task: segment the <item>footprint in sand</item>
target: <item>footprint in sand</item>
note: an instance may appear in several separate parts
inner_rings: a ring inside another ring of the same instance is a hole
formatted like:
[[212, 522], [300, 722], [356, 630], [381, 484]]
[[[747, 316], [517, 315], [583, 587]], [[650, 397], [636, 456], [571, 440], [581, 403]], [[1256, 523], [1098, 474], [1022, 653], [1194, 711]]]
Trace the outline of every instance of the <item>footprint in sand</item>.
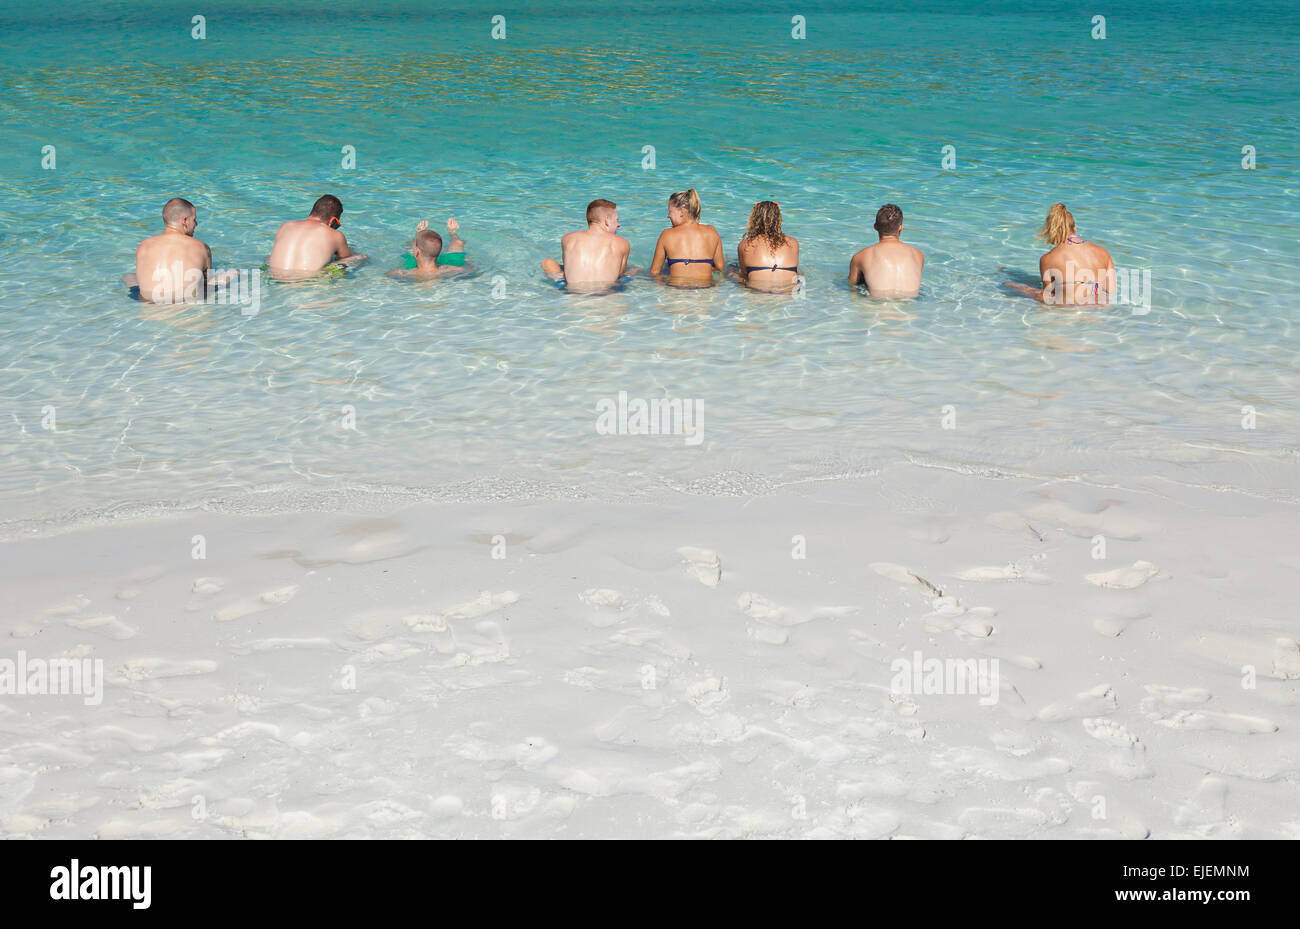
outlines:
[[591, 624], [598, 627], [610, 626], [620, 622], [622, 612], [630, 606], [622, 595], [616, 590], [605, 588], [591, 588], [579, 594], [578, 599], [595, 611], [588, 617]]
[[126, 679], [131, 681], [150, 680], [211, 673], [217, 671], [218, 663], [210, 660], [173, 660], [156, 658], [131, 659], [119, 669], [119, 673]]
[[1131, 567], [1113, 569], [1114, 570], [1086, 575], [1086, 580], [1099, 587], [1117, 589], [1134, 589], [1144, 584], [1160, 570], [1157, 566], [1147, 561], [1137, 561]]
[[[58, 618], [76, 615], [90, 605], [92, 601], [83, 595], [79, 594], [45, 610], [44, 615], [51, 617]], [[13, 638], [31, 638], [37, 636], [44, 630], [46, 623], [41, 618], [30, 621], [20, 620], [9, 626], [8, 635]]]
[[514, 761], [522, 768], [526, 770], [533, 770], [542, 767], [558, 756], [560, 752], [559, 748], [541, 736], [528, 736], [514, 747]]
[[1141, 701], [1141, 708], [1148, 718], [1163, 726], [1178, 729], [1201, 730], [1213, 730], [1246, 734], [1270, 733], [1278, 731], [1278, 726], [1267, 718], [1228, 713], [1223, 713], [1187, 708], [1210, 702], [1211, 696], [1208, 691], [1194, 688], [1184, 689], [1158, 685], [1145, 685], [1149, 695]]
[[65, 621], [67, 625], [78, 630], [93, 631], [119, 641], [128, 639], [133, 637], [138, 633], [137, 629], [122, 622], [114, 616], [95, 616], [84, 618], [71, 618]]
[[730, 699], [730, 693], [727, 688], [725, 678], [715, 678], [709, 677], [689, 685], [685, 688], [684, 697], [690, 703], [699, 711], [706, 714], [711, 712], [718, 706]]
[[961, 580], [982, 581], [1007, 580], [1020, 578], [1024, 572], [1013, 562], [1002, 566], [983, 566], [970, 568], [960, 571], [956, 576]]
[[720, 557], [713, 550], [688, 546], [684, 546], [677, 549], [677, 553], [686, 561], [688, 573], [704, 585], [710, 587], [716, 587], [720, 583], [721, 575]]
[[520, 595], [512, 591], [504, 591], [498, 594], [493, 594], [489, 591], [482, 591], [475, 600], [466, 602], [443, 611], [442, 616], [448, 620], [456, 620], [473, 619], [501, 609], [516, 602], [520, 599]]
[[1139, 608], [1113, 610], [1107, 615], [1093, 619], [1093, 627], [1095, 631], [1104, 636], [1111, 637], [1119, 637], [1128, 627], [1133, 622], [1150, 617], [1150, 612]]
[[225, 580], [221, 578], [211, 577], [202, 577], [194, 580], [191, 589], [193, 593], [204, 595], [214, 594], [222, 590], [225, 585]]
[[1273, 654], [1273, 674], [1277, 677], [1290, 680], [1300, 679], [1300, 644], [1293, 639], [1287, 638], [1277, 638], [1275, 644]]
[[1122, 725], [1112, 720], [1103, 718], [1084, 718], [1081, 723], [1088, 734], [1115, 750], [1110, 763], [1111, 771], [1117, 775], [1129, 779], [1134, 779], [1150, 775], [1145, 763], [1145, 745]]
[[339, 647], [331, 639], [320, 637], [274, 637], [239, 643], [233, 643], [230, 647], [235, 654], [245, 654], [290, 648], [317, 649], [333, 650]]
[[[440, 633], [449, 631], [449, 622], [470, 620], [492, 613], [517, 602], [521, 598], [517, 592], [507, 590], [497, 594], [483, 590], [476, 599], [450, 607], [438, 613], [406, 615], [402, 621], [414, 631]], [[374, 633], [368, 633], [366, 637], [372, 639], [376, 637]]]
[[589, 606], [600, 608], [609, 608], [621, 610], [627, 606], [626, 601], [618, 591], [606, 588], [592, 588], [579, 593], [579, 599]]
[[785, 629], [768, 626], [752, 626], [747, 628], [747, 635], [756, 641], [772, 645], [785, 645], [789, 639], [789, 634]]
[[1209, 691], [1198, 688], [1181, 688], [1159, 685], [1144, 685], [1149, 695], [1141, 704], [1143, 711], [1149, 713], [1167, 709], [1176, 710], [1207, 703], [1212, 697]]
[[488, 619], [475, 624], [472, 633], [458, 636], [457, 644], [458, 650], [453, 660], [454, 666], [463, 667], [505, 661], [510, 657], [510, 645], [500, 625], [496, 621]]
[[991, 514], [986, 521], [996, 528], [1023, 536], [1039, 542], [1044, 541], [1044, 537], [1040, 530], [1032, 525], [1023, 517], [1013, 511], [1001, 511]]
[[213, 615], [213, 619], [218, 622], [229, 622], [285, 603], [292, 599], [300, 590], [299, 585], [287, 585], [287, 586], [264, 592], [257, 597], [232, 603], [216, 611]]
[[47, 615], [57, 617], [70, 615], [82, 612], [86, 607], [90, 605], [91, 600], [83, 595], [76, 595], [76, 596], [54, 606], [45, 611]]
[[994, 628], [992, 624], [981, 620], [970, 620], [960, 624], [957, 628], [959, 635], [975, 638], [986, 638], [992, 635]]
[[566, 670], [561, 676], [561, 680], [567, 684], [585, 690], [594, 690], [599, 687], [604, 688], [609, 686], [610, 674], [606, 671], [590, 666], [582, 666], [577, 668]]
[[1116, 695], [1109, 684], [1100, 684], [1090, 690], [1077, 694], [1074, 700], [1050, 704], [1038, 712], [1037, 718], [1044, 721], [1058, 721], [1073, 718], [1103, 716], [1114, 712], [1118, 706]]
[[1191, 828], [1204, 838], [1225, 830], [1237, 832], [1236, 823], [1229, 818], [1227, 810], [1228, 783], [1219, 777], [1206, 777], [1200, 782], [1195, 796], [1187, 799], [1174, 815], [1174, 822], [1179, 826]]
[[997, 749], [1002, 752], [1017, 757], [1022, 757], [1033, 752], [1035, 748], [1033, 738], [1026, 732], [1004, 729], [993, 733], [990, 738]]
[[123, 601], [133, 599], [141, 593], [143, 586], [165, 575], [165, 568], [159, 564], [143, 568], [132, 573], [116, 593], [116, 599]]
[[857, 607], [839, 606], [818, 607], [806, 612], [797, 612], [753, 592], [744, 592], [737, 600], [737, 608], [747, 616], [761, 623], [780, 626], [791, 626], [803, 624], [818, 619], [842, 617], [857, 612]]
[[1033, 506], [1029, 515], [1038, 523], [1055, 523], [1071, 534], [1080, 537], [1089, 537], [1101, 533], [1109, 538], [1130, 541], [1140, 540], [1143, 533], [1150, 533], [1153, 528], [1151, 524], [1120, 509], [1124, 501], [1102, 501], [1096, 512], [1088, 513], [1078, 510], [1059, 500], [1052, 500]]
[[868, 565], [874, 572], [882, 576], [903, 584], [917, 586], [932, 596], [939, 598], [943, 597], [943, 591], [932, 583], [901, 565], [883, 562], [878, 562]]
[[909, 529], [907, 535], [912, 539], [930, 544], [938, 545], [946, 543], [951, 537], [946, 527], [938, 521], [929, 520], [920, 525]]
[[741, 612], [753, 619], [763, 622], [788, 625], [787, 612], [785, 608], [766, 598], [751, 592], [745, 592], [738, 597], [737, 605]]

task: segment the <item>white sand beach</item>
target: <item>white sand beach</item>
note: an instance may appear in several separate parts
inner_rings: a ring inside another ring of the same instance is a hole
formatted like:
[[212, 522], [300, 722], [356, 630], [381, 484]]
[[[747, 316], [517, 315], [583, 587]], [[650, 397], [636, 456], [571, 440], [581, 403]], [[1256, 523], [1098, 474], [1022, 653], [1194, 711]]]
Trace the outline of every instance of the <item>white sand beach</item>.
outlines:
[[[1236, 495], [1186, 491], [1178, 500], [1082, 485], [980, 477], [900, 466], [866, 478], [793, 484], [765, 497], [667, 496], [652, 502], [573, 501], [431, 504], [389, 511], [258, 515], [195, 512], [2, 544], [4, 655], [103, 659], [103, 703], [72, 695], [6, 695], [0, 699], [0, 835], [8, 837], [1157, 837], [1300, 837], [1300, 664], [1294, 594], [1300, 574], [1295, 507]], [[997, 694], [901, 693], [891, 661], [995, 659]]]

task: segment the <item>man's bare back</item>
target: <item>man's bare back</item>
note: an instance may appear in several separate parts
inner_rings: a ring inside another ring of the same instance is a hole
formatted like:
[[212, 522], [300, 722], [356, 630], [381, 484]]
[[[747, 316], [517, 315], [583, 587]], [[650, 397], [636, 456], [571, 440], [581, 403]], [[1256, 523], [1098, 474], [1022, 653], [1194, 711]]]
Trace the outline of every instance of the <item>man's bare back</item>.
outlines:
[[925, 258], [920, 249], [900, 241], [902, 226], [902, 210], [895, 205], [886, 203], [878, 212], [874, 226], [881, 241], [859, 251], [850, 262], [849, 283], [853, 285], [865, 285], [873, 297], [894, 299], [916, 297], [919, 292]]
[[135, 258], [135, 280], [141, 300], [162, 304], [203, 301], [206, 296], [206, 277], [211, 265], [211, 252], [207, 245], [193, 236], [197, 221], [196, 209], [186, 201], [175, 198], [163, 207], [165, 229], [163, 233], [145, 239], [137, 246]]
[[917, 248], [901, 242], [895, 237], [884, 237], [880, 242], [860, 250], [852, 260], [850, 270], [850, 282], [856, 284], [864, 284], [872, 296], [887, 298], [916, 297], [919, 292], [925, 255]]
[[561, 238], [562, 265], [549, 258], [542, 262], [543, 271], [557, 281], [564, 281], [568, 290], [594, 291], [606, 289], [628, 273], [627, 263], [630, 255], [630, 241], [617, 234], [619, 222], [616, 206], [611, 201], [595, 200], [588, 207], [587, 216], [589, 225], [587, 229], [566, 234]]
[[336, 198], [326, 195], [317, 201], [307, 219], [284, 222], [278, 229], [268, 260], [270, 276], [283, 280], [311, 277], [333, 261], [354, 257], [345, 236], [339, 229], [342, 205]]

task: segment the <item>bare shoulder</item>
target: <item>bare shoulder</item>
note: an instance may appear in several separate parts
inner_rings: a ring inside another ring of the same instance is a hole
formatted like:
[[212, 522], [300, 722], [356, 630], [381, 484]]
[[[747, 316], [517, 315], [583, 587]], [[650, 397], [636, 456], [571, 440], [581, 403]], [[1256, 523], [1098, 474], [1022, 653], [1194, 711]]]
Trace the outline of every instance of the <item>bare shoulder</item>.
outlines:
[[924, 252], [917, 247], [908, 243], [908, 247], [918, 258], [924, 259]]

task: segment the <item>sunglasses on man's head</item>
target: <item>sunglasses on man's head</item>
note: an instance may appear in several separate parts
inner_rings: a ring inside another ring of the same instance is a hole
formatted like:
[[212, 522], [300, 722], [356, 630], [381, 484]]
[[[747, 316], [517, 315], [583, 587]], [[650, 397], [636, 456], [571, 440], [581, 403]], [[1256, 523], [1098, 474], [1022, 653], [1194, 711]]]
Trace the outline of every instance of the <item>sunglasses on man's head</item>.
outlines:
[[341, 227], [341, 223], [337, 217], [331, 217], [328, 224], [332, 229], [337, 229]]

